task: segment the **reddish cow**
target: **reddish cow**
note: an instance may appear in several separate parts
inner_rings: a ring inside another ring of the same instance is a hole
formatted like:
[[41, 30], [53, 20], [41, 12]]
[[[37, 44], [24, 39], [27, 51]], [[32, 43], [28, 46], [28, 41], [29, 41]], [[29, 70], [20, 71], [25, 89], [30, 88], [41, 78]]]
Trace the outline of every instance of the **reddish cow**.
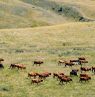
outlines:
[[37, 75], [38, 77], [38, 73], [33, 72], [29, 72], [31, 73], [28, 73], [28, 77], [32, 77], [36, 78]]

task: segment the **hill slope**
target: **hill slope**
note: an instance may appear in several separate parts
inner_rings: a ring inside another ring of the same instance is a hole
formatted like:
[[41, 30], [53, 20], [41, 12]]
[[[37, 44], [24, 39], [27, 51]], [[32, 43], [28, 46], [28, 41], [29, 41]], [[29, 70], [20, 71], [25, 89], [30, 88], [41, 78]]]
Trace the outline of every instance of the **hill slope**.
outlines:
[[95, 9], [94, 11], [95, 6], [95, 2], [91, 0], [86, 0], [88, 1], [85, 5], [85, 2], [80, 0], [78, 0], [79, 2], [76, 1], [72, 2], [72, 0], [68, 1], [64, 0], [64, 2], [60, 3], [60, 0], [0, 0], [0, 28], [18, 28], [29, 27], [44, 26], [49, 25], [60, 24], [68, 22], [77, 21], [89, 21], [95, 19]]

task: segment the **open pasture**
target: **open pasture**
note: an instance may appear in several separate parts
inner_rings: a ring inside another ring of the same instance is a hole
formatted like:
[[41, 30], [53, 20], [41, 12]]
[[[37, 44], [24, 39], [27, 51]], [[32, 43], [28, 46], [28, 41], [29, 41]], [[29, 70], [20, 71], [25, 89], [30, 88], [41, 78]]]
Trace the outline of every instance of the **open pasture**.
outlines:
[[[75, 22], [77, 23], [71, 23], [54, 26], [46, 27], [29, 28], [21, 29], [12, 29], [0, 30], [0, 58], [4, 58], [5, 60], [3, 63], [5, 68], [2, 71], [0, 68], [0, 97], [95, 97], [95, 76], [91, 71], [87, 72], [91, 77], [92, 79], [88, 82], [82, 82], [84, 83], [79, 82], [79, 77], [72, 77], [73, 80], [74, 81], [64, 85], [59, 85], [59, 82], [55, 79], [53, 79], [52, 75], [43, 82], [38, 85], [34, 84], [34, 85], [31, 84], [31, 80], [32, 79], [28, 78], [28, 73], [32, 71], [41, 73], [42, 72], [52, 72], [50, 73], [57, 72], [63, 72], [67, 75], [69, 75], [70, 71], [75, 68], [79, 69], [81, 67], [78, 65], [70, 67], [58, 66], [58, 61], [61, 59], [67, 60], [74, 59], [84, 56], [87, 60], [89, 62], [83, 65], [86, 66], [90, 67], [95, 66], [95, 24], [94, 22], [84, 23], [79, 23]], [[26, 66], [26, 70], [22, 70], [14, 69], [13, 70], [9, 69], [9, 67], [11, 63], [23, 64]], [[32, 66], [34, 60], [38, 60], [40, 59], [44, 61], [44, 62], [45, 63], [40, 66]], [[79, 75], [80, 74], [80, 70], [78, 74]]]

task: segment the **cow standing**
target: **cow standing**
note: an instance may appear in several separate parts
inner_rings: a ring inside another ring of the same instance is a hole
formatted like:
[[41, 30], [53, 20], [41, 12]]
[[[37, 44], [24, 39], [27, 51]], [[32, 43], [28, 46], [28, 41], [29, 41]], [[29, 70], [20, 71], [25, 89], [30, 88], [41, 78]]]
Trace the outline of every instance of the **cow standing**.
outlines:
[[41, 61], [34, 61], [33, 66], [36, 65], [36, 66], [39, 65], [39, 66], [45, 62]]

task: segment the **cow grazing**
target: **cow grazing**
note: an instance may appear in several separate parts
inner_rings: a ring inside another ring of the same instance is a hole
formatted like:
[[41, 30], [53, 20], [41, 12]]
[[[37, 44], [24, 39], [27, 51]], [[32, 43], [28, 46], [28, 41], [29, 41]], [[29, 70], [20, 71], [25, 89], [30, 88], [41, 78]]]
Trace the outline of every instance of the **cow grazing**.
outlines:
[[36, 66], [39, 65], [39, 66], [45, 62], [41, 61], [34, 61], [33, 66], [36, 65]]
[[35, 84], [34, 83], [38, 85], [40, 83], [44, 81], [41, 79], [32, 79], [31, 84]]

